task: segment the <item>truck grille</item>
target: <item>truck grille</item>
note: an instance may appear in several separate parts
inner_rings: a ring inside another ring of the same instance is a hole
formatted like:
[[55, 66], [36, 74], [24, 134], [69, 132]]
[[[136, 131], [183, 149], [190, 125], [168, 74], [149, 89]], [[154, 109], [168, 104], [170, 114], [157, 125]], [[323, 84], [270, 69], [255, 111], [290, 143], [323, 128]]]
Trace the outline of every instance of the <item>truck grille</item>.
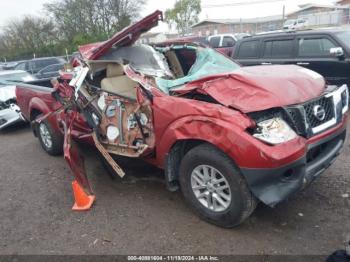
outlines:
[[[334, 106], [333, 97], [321, 97], [321, 98], [306, 104], [304, 106], [305, 111], [307, 120], [311, 128], [314, 128], [326, 123], [331, 120], [335, 117], [335, 111]], [[322, 119], [317, 118], [315, 114], [314, 109], [318, 106], [319, 106], [324, 110], [325, 114], [324, 118]]]
[[342, 121], [344, 115], [349, 109], [349, 93], [346, 85], [343, 85], [334, 89], [315, 99], [301, 104], [297, 104], [281, 108], [274, 108], [263, 111], [250, 113], [249, 115], [256, 123], [273, 118], [280, 118], [285, 120], [296, 133], [298, 135], [307, 138], [309, 138], [337, 125]]
[[348, 110], [348, 103], [349, 103], [347, 86], [344, 85], [314, 100], [301, 104], [286, 107], [283, 111], [287, 114], [286, 119], [293, 128], [297, 134], [307, 138], [311, 137], [341, 122], [343, 116]]

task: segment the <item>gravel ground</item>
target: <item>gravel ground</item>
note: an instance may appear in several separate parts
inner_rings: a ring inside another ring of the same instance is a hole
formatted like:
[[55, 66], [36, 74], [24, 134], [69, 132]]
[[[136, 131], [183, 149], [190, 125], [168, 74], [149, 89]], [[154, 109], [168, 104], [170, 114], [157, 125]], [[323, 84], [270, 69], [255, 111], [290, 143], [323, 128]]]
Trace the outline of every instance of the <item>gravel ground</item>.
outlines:
[[320, 178], [304, 191], [273, 209], [261, 204], [247, 222], [235, 229], [223, 229], [204, 222], [194, 215], [184, 202], [180, 192], [172, 193], [166, 190], [161, 171], [139, 163], [126, 163], [127, 178], [112, 180], [96, 157], [93, 149], [84, 150], [85, 154], [88, 174], [97, 198], [95, 205], [91, 211], [80, 213], [70, 211], [73, 201], [71, 186], [72, 177], [63, 157], [51, 157], [42, 150], [37, 140], [33, 136], [28, 126], [21, 126], [0, 132], [0, 254], [218, 254], [278, 254], [327, 255], [340, 248], [344, 248], [344, 242], [350, 235], [350, 186], [350, 151], [348, 139], [343, 153], [331, 168], [326, 171]]

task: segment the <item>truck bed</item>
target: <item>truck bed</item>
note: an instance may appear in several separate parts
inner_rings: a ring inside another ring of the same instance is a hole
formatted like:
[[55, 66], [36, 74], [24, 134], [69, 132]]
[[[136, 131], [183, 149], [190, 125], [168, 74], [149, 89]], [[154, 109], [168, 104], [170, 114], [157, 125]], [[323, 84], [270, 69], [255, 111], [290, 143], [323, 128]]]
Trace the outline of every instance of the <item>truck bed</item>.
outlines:
[[37, 80], [25, 83], [18, 83], [16, 86], [16, 95], [17, 103], [21, 110], [22, 114], [28, 121], [32, 121], [38, 114], [45, 114], [58, 108], [59, 105], [52, 96], [51, 93], [53, 90], [52, 85], [49, 79], [45, 79], [41, 80]]

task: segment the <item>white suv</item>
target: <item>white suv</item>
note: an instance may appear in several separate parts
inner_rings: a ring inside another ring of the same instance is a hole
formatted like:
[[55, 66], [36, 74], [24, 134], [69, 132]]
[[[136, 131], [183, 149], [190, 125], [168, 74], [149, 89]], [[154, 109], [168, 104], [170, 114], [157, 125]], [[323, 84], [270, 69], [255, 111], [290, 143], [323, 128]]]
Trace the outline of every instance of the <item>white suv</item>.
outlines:
[[287, 20], [284, 24], [283, 29], [286, 30], [290, 30], [303, 29], [307, 27], [308, 25], [308, 20], [304, 18], [301, 18], [297, 19], [293, 19]]

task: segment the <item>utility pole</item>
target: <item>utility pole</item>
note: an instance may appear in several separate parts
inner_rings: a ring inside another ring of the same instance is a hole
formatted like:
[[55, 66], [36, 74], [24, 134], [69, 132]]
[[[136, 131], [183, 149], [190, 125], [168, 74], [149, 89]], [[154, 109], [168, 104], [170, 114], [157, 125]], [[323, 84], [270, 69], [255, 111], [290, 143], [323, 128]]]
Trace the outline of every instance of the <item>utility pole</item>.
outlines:
[[285, 5], [283, 5], [282, 18], [282, 30], [284, 25], [285, 19]]

